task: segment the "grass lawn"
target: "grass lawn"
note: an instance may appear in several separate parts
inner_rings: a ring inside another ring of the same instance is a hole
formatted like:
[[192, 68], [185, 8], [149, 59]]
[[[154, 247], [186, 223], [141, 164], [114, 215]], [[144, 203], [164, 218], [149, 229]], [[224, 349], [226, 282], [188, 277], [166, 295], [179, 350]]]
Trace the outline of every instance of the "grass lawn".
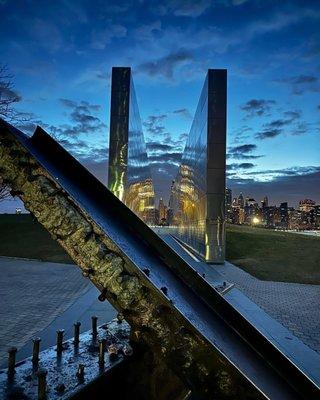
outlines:
[[[240, 267], [259, 279], [276, 281], [320, 284], [320, 238], [256, 228], [251, 227], [230, 225], [227, 229], [227, 260]], [[45, 229], [37, 222], [32, 220], [31, 215], [12, 215], [0, 214], [0, 255], [7, 256], [39, 259], [45, 261], [68, 263], [73, 263], [70, 258], [58, 243], [54, 241]]]
[[32, 220], [32, 217], [28, 214], [13, 215], [5, 214], [0, 214], [0, 256], [20, 257], [23, 258], [37, 259], [45, 261], [65, 263], [74, 263], [61, 246], [51, 238], [50, 234], [37, 222]]
[[314, 284], [320, 284], [320, 238], [285, 232], [275, 231], [259, 228], [244, 226], [229, 225], [227, 228], [227, 237], [226, 256], [227, 260], [240, 267], [257, 278], [264, 280], [291, 282]]

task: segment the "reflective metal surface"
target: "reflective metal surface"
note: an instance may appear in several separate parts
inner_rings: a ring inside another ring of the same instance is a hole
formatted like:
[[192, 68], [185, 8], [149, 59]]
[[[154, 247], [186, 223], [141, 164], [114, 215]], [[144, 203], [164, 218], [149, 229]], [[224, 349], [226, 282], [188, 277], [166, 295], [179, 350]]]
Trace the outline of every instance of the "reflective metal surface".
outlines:
[[227, 70], [211, 70], [210, 68], [205, 81], [179, 169], [172, 191], [172, 204], [174, 212], [173, 223], [176, 227], [176, 235], [209, 262], [218, 263], [223, 263], [225, 256], [225, 212], [224, 208], [225, 176], [226, 132], [226, 102]]
[[109, 189], [146, 223], [153, 224], [155, 215], [154, 208], [154, 189], [145, 144], [132, 76], [130, 68], [114, 67], [112, 72], [111, 106], [110, 129], [109, 154], [109, 164], [108, 185]]

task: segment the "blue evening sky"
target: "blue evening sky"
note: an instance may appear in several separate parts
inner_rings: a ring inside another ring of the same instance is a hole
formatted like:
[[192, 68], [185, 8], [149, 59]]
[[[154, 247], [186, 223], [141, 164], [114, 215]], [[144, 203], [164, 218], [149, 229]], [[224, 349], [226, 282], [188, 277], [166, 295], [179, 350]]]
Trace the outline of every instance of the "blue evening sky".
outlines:
[[240, 191], [259, 200], [267, 194], [272, 204], [287, 200], [291, 206], [306, 197], [320, 202], [320, 1], [232, 0], [101, 1], [71, 0], [42, 1], [22, 0], [16, 1], [0, 0], [0, 63], [5, 64], [14, 76], [15, 91], [22, 97], [16, 107], [30, 120], [19, 125], [27, 134], [33, 130], [32, 122], [38, 123], [53, 135], [102, 180], [106, 182], [110, 92], [110, 75], [112, 66], [132, 66], [137, 96], [158, 196], [167, 198], [171, 181], [174, 177], [208, 68], [228, 68], [228, 184], [236, 196]]

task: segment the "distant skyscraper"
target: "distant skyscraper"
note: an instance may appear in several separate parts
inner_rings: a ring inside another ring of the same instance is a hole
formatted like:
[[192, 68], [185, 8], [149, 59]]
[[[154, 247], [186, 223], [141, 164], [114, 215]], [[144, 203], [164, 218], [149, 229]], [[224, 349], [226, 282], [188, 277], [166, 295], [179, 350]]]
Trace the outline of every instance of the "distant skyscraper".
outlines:
[[159, 223], [166, 221], [166, 207], [162, 198], [160, 198], [159, 203]]
[[299, 208], [300, 210], [305, 212], [309, 212], [314, 209], [315, 205], [316, 205], [315, 201], [314, 201], [310, 199], [304, 199], [299, 202]]
[[241, 191], [238, 197], [238, 203], [239, 207], [243, 208], [244, 206], [244, 198], [242, 193]]
[[268, 207], [268, 198], [266, 195], [261, 202], [262, 209], [263, 209], [267, 207]]
[[284, 202], [280, 204], [280, 225], [282, 228], [287, 229], [288, 227], [289, 218], [288, 217], [288, 203], [286, 202]]
[[226, 188], [226, 207], [227, 211], [231, 209], [232, 201], [232, 190], [228, 188]]

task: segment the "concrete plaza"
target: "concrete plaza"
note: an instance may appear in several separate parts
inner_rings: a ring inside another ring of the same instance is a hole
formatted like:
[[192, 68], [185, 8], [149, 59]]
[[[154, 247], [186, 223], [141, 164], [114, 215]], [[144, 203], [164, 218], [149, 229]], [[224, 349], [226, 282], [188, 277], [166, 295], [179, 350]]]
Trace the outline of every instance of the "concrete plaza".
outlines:
[[89, 280], [83, 277], [79, 268], [73, 265], [0, 257], [0, 296], [1, 300], [0, 315], [0, 363], [2, 367], [6, 360], [7, 349], [12, 345], [18, 348], [17, 360], [30, 356], [32, 347], [31, 339], [39, 335], [42, 340], [41, 345], [42, 349], [55, 344], [56, 329], [65, 329], [65, 338], [71, 337], [73, 322], [80, 321], [82, 331], [90, 329], [91, 315], [97, 315], [101, 324], [115, 317], [116, 312], [108, 302], [101, 303], [97, 299], [99, 293]]

